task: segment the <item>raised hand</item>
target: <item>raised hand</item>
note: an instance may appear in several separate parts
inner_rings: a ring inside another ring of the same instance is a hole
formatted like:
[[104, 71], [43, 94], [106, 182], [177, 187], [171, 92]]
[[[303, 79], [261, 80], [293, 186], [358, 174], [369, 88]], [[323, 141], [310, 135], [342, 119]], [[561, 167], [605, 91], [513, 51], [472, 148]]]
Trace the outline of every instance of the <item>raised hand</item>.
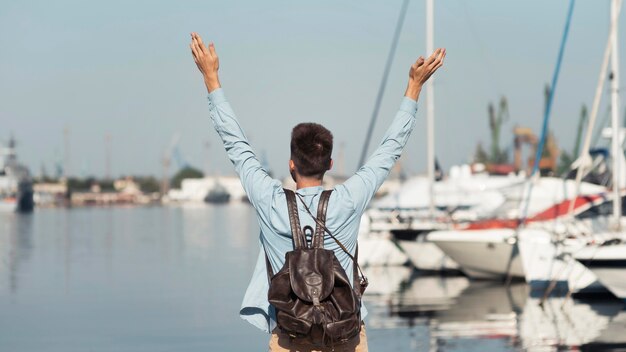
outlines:
[[190, 46], [195, 63], [202, 74], [208, 91], [210, 92], [221, 87], [218, 76], [219, 64], [219, 59], [216, 53], [215, 48], [213, 43], [209, 43], [208, 49], [202, 41], [202, 39], [197, 33], [193, 32], [191, 35], [191, 42]]
[[425, 59], [420, 56], [412, 66], [409, 71], [409, 80], [405, 96], [406, 96], [417, 101], [423, 85], [432, 75], [439, 68], [443, 65], [443, 62], [446, 55], [446, 51], [443, 47], [435, 50], [429, 58]]

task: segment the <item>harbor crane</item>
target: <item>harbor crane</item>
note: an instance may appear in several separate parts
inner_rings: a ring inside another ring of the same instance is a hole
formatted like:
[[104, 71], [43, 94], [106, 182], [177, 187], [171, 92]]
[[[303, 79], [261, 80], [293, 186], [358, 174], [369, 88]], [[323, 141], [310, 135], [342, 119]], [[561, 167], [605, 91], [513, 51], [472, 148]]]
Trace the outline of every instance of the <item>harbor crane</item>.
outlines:
[[163, 155], [162, 160], [162, 165], [163, 169], [161, 188], [161, 197], [167, 194], [169, 190], [170, 184], [170, 180], [169, 171], [171, 164], [172, 158], [175, 159], [177, 165], [180, 169], [188, 165], [183, 158], [180, 152], [179, 148], [179, 144], [181, 137], [180, 133], [173, 134], [173, 136], [168, 147]]

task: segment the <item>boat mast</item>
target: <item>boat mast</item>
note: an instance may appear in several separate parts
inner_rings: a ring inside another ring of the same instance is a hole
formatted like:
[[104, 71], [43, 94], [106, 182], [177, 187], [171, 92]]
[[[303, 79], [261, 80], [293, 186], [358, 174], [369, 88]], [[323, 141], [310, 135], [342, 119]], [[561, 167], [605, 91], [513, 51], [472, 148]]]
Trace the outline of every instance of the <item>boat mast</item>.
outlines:
[[[427, 134], [427, 166], [429, 197], [429, 214], [431, 218], [434, 217], [435, 204], [434, 201], [435, 160], [434, 149], [434, 83], [435, 77], [433, 76], [426, 82]], [[434, 50], [434, 0], [426, 0], [426, 55], [430, 55]]]
[[[609, 63], [611, 56], [613, 39], [616, 35], [618, 26], [618, 19], [621, 8], [622, 1], [620, 0], [613, 12], [611, 20], [609, 35], [606, 44], [601, 67], [599, 74], [590, 115], [582, 148], [579, 152], [579, 156], [577, 160], [572, 163], [572, 169], [576, 170], [576, 183], [575, 193], [572, 199], [575, 200], [580, 193], [580, 187], [582, 179], [592, 165], [593, 162], [589, 153], [593, 131], [597, 118], [604, 85], [607, 74]], [[572, 219], [575, 202], [571, 200], [568, 212]]]
[[398, 43], [402, 28], [409, 4], [409, 0], [404, 0], [402, 4], [398, 20], [396, 26], [392, 42], [385, 66], [382, 80], [380, 84], [370, 122], [367, 132], [361, 155], [359, 162], [357, 166], [357, 171], [363, 166], [366, 160], [367, 153], [372, 134], [378, 115], [390, 70]]
[[[611, 105], [612, 127], [612, 156], [613, 168], [613, 213], [616, 228], [618, 231], [620, 227], [621, 207], [620, 187], [621, 185], [621, 174], [620, 165], [622, 150], [621, 151], [620, 134], [621, 130], [619, 122], [619, 75], [618, 30], [612, 38], [611, 65], [611, 72], [610, 76], [611, 82]], [[611, 14], [612, 22], [616, 23], [619, 12], [619, 3], [622, 0], [611, 0]]]

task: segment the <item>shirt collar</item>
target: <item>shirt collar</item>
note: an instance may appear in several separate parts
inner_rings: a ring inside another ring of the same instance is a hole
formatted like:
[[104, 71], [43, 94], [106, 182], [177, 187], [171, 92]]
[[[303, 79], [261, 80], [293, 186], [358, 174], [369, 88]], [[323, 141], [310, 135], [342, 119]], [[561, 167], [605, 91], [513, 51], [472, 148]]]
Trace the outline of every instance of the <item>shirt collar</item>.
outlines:
[[302, 188], [297, 190], [297, 194], [298, 193], [304, 196], [315, 195], [316, 195], [321, 191], [323, 190], [323, 186], [319, 185], [321, 186], [315, 186]]

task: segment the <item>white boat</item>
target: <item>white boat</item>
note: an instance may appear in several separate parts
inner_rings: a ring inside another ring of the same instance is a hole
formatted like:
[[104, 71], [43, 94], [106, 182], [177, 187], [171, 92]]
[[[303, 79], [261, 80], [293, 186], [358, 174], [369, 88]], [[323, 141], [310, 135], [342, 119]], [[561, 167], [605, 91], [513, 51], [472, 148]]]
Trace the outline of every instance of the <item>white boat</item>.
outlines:
[[435, 245], [425, 240], [425, 235], [432, 231], [448, 229], [455, 223], [472, 221], [489, 216], [504, 203], [505, 199], [499, 189], [522, 182], [523, 178], [519, 176], [492, 176], [484, 174], [471, 174], [469, 166], [451, 168], [449, 177], [434, 184], [434, 201], [436, 210], [435, 217], [430, 216], [429, 207], [430, 201], [428, 189], [429, 183], [427, 177], [417, 177], [407, 180], [399, 190], [373, 202], [367, 213], [370, 233], [382, 232], [390, 233], [394, 242], [409, 258], [417, 269], [431, 271], [458, 271], [458, 265]]
[[[526, 274], [520, 254], [520, 249], [517, 243], [519, 239], [518, 220], [520, 213], [520, 202], [523, 195], [523, 187], [516, 185], [503, 190], [507, 200], [500, 208], [495, 219], [474, 222], [455, 230], [435, 231], [428, 234], [426, 240], [435, 244], [456, 262], [464, 273], [473, 278], [486, 279], [526, 278]], [[535, 189], [532, 193], [526, 211], [528, 215], [524, 223], [538, 229], [544, 226], [553, 227], [554, 221], [567, 217], [570, 202], [567, 198], [568, 194], [574, 194], [575, 182], [556, 178], [540, 178], [533, 181]], [[574, 205], [574, 214], [579, 214], [599, 203], [605, 201], [603, 197], [606, 188], [598, 185], [583, 183], [580, 188], [580, 195]]]
[[560, 294], [573, 293], [592, 293], [605, 292], [606, 290], [598, 281], [595, 275], [584, 266], [574, 259], [573, 254], [586, 246], [589, 238], [581, 237], [573, 237], [555, 241], [556, 237], [554, 232], [543, 229], [534, 229], [530, 228], [519, 230], [517, 243], [524, 270], [525, 279], [531, 288], [532, 294], [541, 296], [552, 293]]
[[[448, 177], [434, 184], [435, 219], [458, 222], [465, 221], [472, 221], [490, 216], [504, 203], [505, 199], [499, 189], [519, 184], [525, 180], [522, 176], [495, 176], [484, 174], [472, 174], [469, 165], [451, 167]], [[430, 196], [428, 191], [429, 183], [427, 177], [417, 176], [404, 182], [398, 190], [372, 202], [370, 206], [372, 222], [372, 231], [383, 230], [389, 230], [391, 225], [393, 229], [412, 229], [416, 226], [420, 229], [424, 227], [419, 225], [424, 221], [431, 218], [429, 211]]]
[[408, 263], [409, 260], [405, 253], [400, 250], [391, 240], [391, 235], [387, 232], [370, 232], [369, 217], [364, 214], [361, 219], [358, 238], [358, 260], [360, 265], [364, 267], [389, 266], [402, 266]]
[[489, 279], [524, 278], [532, 290], [544, 292], [552, 284], [561, 294], [570, 291], [574, 293], [582, 292], [591, 293], [605, 291], [594, 274], [574, 259], [572, 255], [586, 245], [590, 238], [580, 237], [569, 238], [556, 242], [554, 232], [538, 226], [537, 228], [512, 229], [508, 228], [479, 230], [441, 231], [432, 232], [427, 237], [428, 241], [435, 243], [448, 255], [461, 265], [461, 270], [469, 276], [478, 279]]
[[592, 271], [603, 285], [616, 296], [626, 302], [626, 242], [623, 241], [623, 235], [615, 239], [604, 244], [589, 245], [575, 253], [575, 258]]
[[409, 262], [407, 255], [396, 246], [391, 240], [391, 235], [388, 233], [367, 233], [359, 235], [358, 243], [359, 249], [358, 258], [359, 264], [364, 267], [391, 266], [403, 266]]
[[410, 260], [413, 265], [420, 270], [425, 271], [445, 272], [454, 271], [459, 271], [459, 266], [450, 256], [445, 253], [435, 244], [426, 240], [424, 233], [416, 233], [409, 237], [405, 234], [401, 235], [395, 233], [394, 240]]
[[515, 242], [515, 229], [488, 229], [486, 230], [467, 230], [435, 231], [427, 234], [427, 241], [435, 244], [458, 264], [463, 272], [470, 277], [478, 279], [503, 279], [509, 276], [516, 278], [524, 278], [524, 273], [522, 263]]
[[[191, 203], [195, 202], [202, 203], [208, 196], [211, 203], [214, 200], [226, 200], [225, 194], [229, 195], [228, 199], [230, 202], [242, 200], [247, 200], [243, 187], [239, 178], [234, 176], [209, 176], [202, 178], [190, 178], [182, 180], [180, 189], [172, 189], [168, 192], [167, 201], [174, 203]], [[209, 196], [209, 193], [214, 189], [214, 193]]]

